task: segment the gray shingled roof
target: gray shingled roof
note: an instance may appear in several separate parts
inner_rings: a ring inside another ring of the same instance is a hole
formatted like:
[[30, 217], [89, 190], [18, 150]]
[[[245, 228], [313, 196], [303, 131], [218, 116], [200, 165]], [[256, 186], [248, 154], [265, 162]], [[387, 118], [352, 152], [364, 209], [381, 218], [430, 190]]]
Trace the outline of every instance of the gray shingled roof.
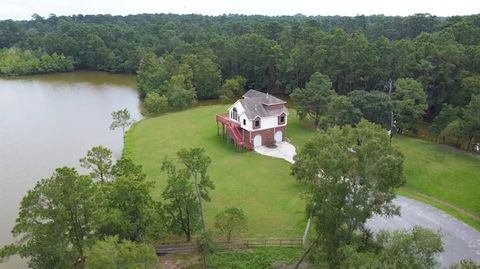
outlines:
[[282, 113], [288, 113], [287, 109], [283, 105], [282, 108], [272, 110], [268, 110], [265, 108], [269, 105], [281, 104], [285, 104], [286, 102], [282, 100], [271, 95], [267, 94], [254, 90], [250, 90], [242, 96], [245, 98], [240, 100], [240, 102], [245, 109], [245, 113], [248, 119], [253, 119], [258, 116], [263, 117], [278, 116]]
[[259, 102], [266, 105], [283, 104], [287, 103], [286, 102], [278, 98], [267, 93], [265, 93], [251, 89], [250, 90], [246, 92], [243, 96], [245, 99], [252, 98], [258, 99]]

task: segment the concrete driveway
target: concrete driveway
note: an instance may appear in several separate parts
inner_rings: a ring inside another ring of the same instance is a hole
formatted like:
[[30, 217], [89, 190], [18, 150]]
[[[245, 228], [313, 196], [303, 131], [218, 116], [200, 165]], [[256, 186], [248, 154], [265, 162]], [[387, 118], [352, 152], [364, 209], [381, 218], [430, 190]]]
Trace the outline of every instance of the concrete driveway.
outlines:
[[[480, 264], [480, 233], [464, 223], [450, 216], [438, 209], [418, 201], [401, 196], [398, 196], [393, 202], [401, 207], [401, 216], [396, 216], [391, 218], [379, 217], [374, 217], [367, 222], [367, 226], [374, 231], [385, 230], [408, 230], [417, 225], [425, 227], [441, 233], [445, 251], [439, 256], [438, 261], [441, 268], [447, 267], [453, 263], [457, 263], [463, 259], [471, 259]], [[296, 153], [294, 146], [286, 141], [278, 144], [276, 148], [258, 147], [254, 149], [257, 153], [276, 158], [280, 158], [294, 164], [293, 157]]]
[[367, 222], [367, 226], [374, 231], [382, 230], [407, 230], [412, 228], [417, 225], [425, 227], [441, 233], [444, 246], [444, 251], [440, 256], [438, 260], [442, 268], [447, 267], [453, 263], [457, 263], [461, 260], [470, 258], [480, 264], [480, 233], [475, 230], [466, 224], [450, 216], [436, 208], [415, 200], [401, 196], [399, 196], [393, 201], [401, 207], [401, 216], [396, 216], [391, 218], [379, 217], [374, 217]]
[[272, 148], [264, 146], [257, 147], [256, 146], [255, 151], [260, 154], [276, 158], [280, 158], [285, 160], [291, 163], [294, 163], [293, 156], [297, 155], [296, 154], [296, 150], [295, 147], [291, 144], [287, 142], [281, 142], [276, 144], [276, 147]]

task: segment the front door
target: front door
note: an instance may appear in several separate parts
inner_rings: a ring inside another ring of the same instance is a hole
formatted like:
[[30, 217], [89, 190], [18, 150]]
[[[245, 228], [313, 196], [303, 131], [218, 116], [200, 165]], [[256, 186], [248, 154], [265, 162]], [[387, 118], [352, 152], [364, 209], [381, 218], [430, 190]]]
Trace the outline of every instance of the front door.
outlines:
[[261, 135], [256, 135], [254, 138], [254, 147], [258, 147], [262, 145], [262, 139]]
[[281, 131], [277, 131], [274, 136], [275, 142], [278, 143], [283, 141], [283, 132]]

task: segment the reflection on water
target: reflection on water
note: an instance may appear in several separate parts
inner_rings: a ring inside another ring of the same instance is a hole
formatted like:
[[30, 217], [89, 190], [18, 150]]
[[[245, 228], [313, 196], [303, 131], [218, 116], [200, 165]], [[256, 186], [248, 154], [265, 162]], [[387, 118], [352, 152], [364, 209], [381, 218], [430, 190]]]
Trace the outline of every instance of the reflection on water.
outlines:
[[[135, 120], [140, 118], [137, 94], [135, 90], [135, 77], [128, 75], [116, 75], [97, 72], [76, 72], [72, 73], [32, 76], [17, 78], [0, 78], [0, 246], [12, 242], [11, 230], [18, 212], [19, 202], [28, 189], [32, 188], [37, 180], [50, 176], [55, 168], [62, 166], [78, 166], [78, 159], [82, 157], [90, 147], [104, 145], [112, 150], [116, 158], [120, 157], [123, 144], [121, 130], [110, 131], [111, 112], [123, 108], [128, 108]], [[0, 264], [0, 269], [25, 268], [25, 262], [15, 258], [7, 263]]]

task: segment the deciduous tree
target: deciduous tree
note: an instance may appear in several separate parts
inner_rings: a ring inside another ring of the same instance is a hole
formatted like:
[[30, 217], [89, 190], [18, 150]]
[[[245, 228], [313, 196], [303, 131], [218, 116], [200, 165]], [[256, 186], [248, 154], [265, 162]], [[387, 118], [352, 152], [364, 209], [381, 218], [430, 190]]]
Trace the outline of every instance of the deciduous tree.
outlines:
[[162, 196], [165, 201], [165, 211], [168, 222], [168, 227], [169, 231], [175, 234], [184, 234], [189, 243], [193, 234], [197, 231], [200, 226], [200, 213], [194, 190], [193, 184], [189, 179], [191, 174], [185, 169], [177, 169], [172, 161], [165, 159], [162, 165], [162, 170], [166, 172], [168, 176], [167, 185], [163, 191]]
[[234, 97], [244, 95], [242, 94], [246, 91], [245, 90], [246, 79], [240, 76], [235, 76], [235, 77], [225, 80], [225, 81], [221, 88], [221, 94], [229, 98], [233, 98]]
[[438, 135], [439, 134], [444, 130], [447, 125], [454, 121], [461, 119], [462, 113], [461, 109], [457, 107], [455, 107], [449, 104], [443, 104], [442, 109], [441, 109], [439, 114], [434, 118], [433, 122], [430, 126], [429, 128], [433, 133]]
[[316, 226], [317, 238], [313, 244], [319, 243], [325, 253], [328, 266], [335, 269], [340, 265], [344, 258], [341, 252], [341, 246], [352, 243], [354, 234], [363, 230], [366, 222], [373, 214], [384, 215], [398, 214], [398, 207], [391, 202], [395, 196], [395, 189], [404, 184], [403, 171], [403, 155], [391, 145], [389, 138], [384, 129], [377, 125], [362, 120], [355, 128], [348, 126], [342, 128], [334, 127], [320, 132], [315, 137], [308, 141], [298, 154], [294, 158], [296, 162], [292, 167], [292, 175], [298, 180], [306, 185], [306, 192], [307, 202]]
[[326, 113], [328, 104], [336, 94], [332, 88], [330, 79], [326, 75], [316, 72], [311, 76], [309, 81], [306, 83], [306, 87], [303, 89], [298, 88], [293, 90], [292, 94], [290, 96], [293, 100], [298, 114], [300, 119], [304, 119], [308, 116], [313, 117], [315, 125], [319, 125], [320, 117]]
[[99, 232], [103, 235], [116, 235], [123, 240], [128, 240], [136, 242], [143, 242], [149, 234], [157, 238], [162, 236], [161, 232], [164, 224], [163, 211], [160, 202], [154, 201], [151, 195], [152, 184], [136, 177], [120, 176], [106, 186], [104, 190], [106, 198], [105, 202], [107, 211], [101, 218], [102, 222]]
[[355, 108], [359, 109], [363, 118], [367, 120], [381, 125], [385, 128], [390, 127], [390, 114], [392, 110], [392, 107], [388, 99], [388, 95], [382, 92], [378, 91], [371, 91], [369, 92], [361, 90], [357, 90], [350, 92], [348, 96]]
[[144, 243], [136, 243], [126, 240], [121, 240], [117, 237], [112, 236], [98, 241], [86, 250], [86, 257], [85, 269], [115, 269], [122, 268], [155, 269], [161, 269], [158, 258], [152, 246]]
[[359, 109], [355, 107], [347, 96], [335, 96], [329, 103], [325, 115], [321, 116], [320, 120], [320, 124], [323, 128], [348, 125], [354, 126], [360, 121], [361, 117], [361, 113]]
[[157, 93], [153, 92], [151, 92], [146, 94], [143, 104], [145, 114], [153, 116], [157, 115], [163, 112], [167, 109], [168, 105], [168, 100], [166, 97], [162, 96]]
[[95, 229], [98, 224], [98, 220], [104, 211], [102, 193], [90, 177], [79, 175], [75, 169], [64, 167], [57, 169], [50, 178], [40, 180], [31, 191], [22, 199], [18, 218], [12, 232], [18, 238], [17, 242], [4, 248], [0, 253], [4, 255], [18, 254], [27, 259], [29, 267], [42, 269], [63, 268], [73, 268], [76, 261], [82, 259], [86, 247], [91, 244], [96, 237]]
[[217, 214], [215, 218], [215, 226], [222, 234], [226, 236], [227, 242], [231, 241], [232, 234], [235, 232], [241, 232], [246, 230], [246, 218], [244, 213], [242, 209], [231, 207]]
[[367, 268], [378, 269], [385, 268], [408, 269], [433, 269], [438, 267], [436, 256], [443, 251], [443, 246], [440, 234], [419, 226], [415, 226], [411, 231], [396, 231], [392, 232], [384, 231], [380, 231], [375, 237], [373, 249], [363, 250], [356, 249], [354, 245], [346, 246], [344, 255], [347, 260], [342, 264], [342, 268]]

